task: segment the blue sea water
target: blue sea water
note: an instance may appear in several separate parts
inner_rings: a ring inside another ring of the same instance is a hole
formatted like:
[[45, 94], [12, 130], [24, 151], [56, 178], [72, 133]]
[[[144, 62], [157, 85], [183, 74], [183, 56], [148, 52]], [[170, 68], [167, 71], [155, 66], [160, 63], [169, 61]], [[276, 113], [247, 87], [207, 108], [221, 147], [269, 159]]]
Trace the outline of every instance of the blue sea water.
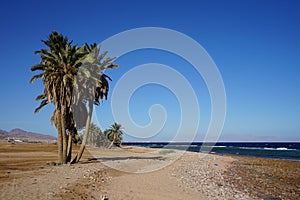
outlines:
[[193, 144], [181, 143], [154, 142], [146, 143], [141, 142], [136, 143], [134, 142], [130, 143], [128, 142], [124, 145], [129, 145], [146, 147], [151, 148], [165, 148], [172, 149], [185, 150], [193, 152], [202, 152], [213, 153], [223, 155], [236, 155], [254, 157], [258, 157], [278, 159], [282, 159], [300, 161], [300, 143], [282, 142], [223, 142], [219, 142], [215, 144], [196, 142], [198, 143], [191, 143]]

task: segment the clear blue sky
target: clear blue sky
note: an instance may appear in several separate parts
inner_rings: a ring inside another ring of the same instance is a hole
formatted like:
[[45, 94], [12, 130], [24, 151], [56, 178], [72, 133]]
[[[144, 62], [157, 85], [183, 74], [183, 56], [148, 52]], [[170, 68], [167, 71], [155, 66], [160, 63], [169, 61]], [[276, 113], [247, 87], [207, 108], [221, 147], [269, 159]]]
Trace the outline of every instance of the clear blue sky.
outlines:
[[[49, 122], [53, 107], [49, 106], [36, 115], [33, 112], [38, 103], [33, 99], [42, 92], [41, 81], [29, 85], [29, 80], [33, 75], [29, 67], [39, 62], [39, 57], [34, 55], [34, 51], [44, 47], [40, 40], [46, 38], [52, 30], [56, 30], [66, 35], [75, 42], [79, 44], [95, 42], [99, 43], [111, 36], [126, 30], [142, 27], [162, 27], [172, 29], [183, 33], [194, 39], [206, 49], [218, 67], [224, 82], [227, 98], [227, 114], [221, 138], [228, 140], [285, 140], [300, 141], [300, 19], [300, 1], [280, 0], [200, 1], [95, 1], [12, 1], [0, 2], [0, 23], [1, 27], [0, 48], [1, 61], [0, 88], [1, 93], [0, 104], [1, 108], [0, 123], [0, 129], [9, 130], [15, 128], [20, 128], [30, 131], [56, 135], [56, 130]], [[121, 76], [132, 68], [138, 65], [151, 62], [163, 63], [172, 67], [187, 77], [197, 94], [201, 115], [199, 127], [199, 139], [207, 128], [210, 116], [210, 98], [203, 81], [199, 75], [194, 75], [193, 69], [183, 60], [171, 54], [153, 50], [136, 51], [120, 58], [116, 61], [121, 67], [107, 73], [113, 78], [112, 90]], [[145, 125], [149, 122], [148, 109], [154, 104], [161, 104], [165, 107], [168, 117], [165, 128], [156, 136], [155, 140], [169, 140], [178, 126], [180, 119], [180, 110], [175, 96], [166, 88], [155, 85], [146, 85], [134, 93], [129, 108], [133, 118], [139, 125]], [[96, 114], [101, 125], [104, 129], [114, 122], [110, 107], [110, 101], [105, 101], [102, 106], [97, 108]], [[125, 140], [132, 140], [129, 136]]]

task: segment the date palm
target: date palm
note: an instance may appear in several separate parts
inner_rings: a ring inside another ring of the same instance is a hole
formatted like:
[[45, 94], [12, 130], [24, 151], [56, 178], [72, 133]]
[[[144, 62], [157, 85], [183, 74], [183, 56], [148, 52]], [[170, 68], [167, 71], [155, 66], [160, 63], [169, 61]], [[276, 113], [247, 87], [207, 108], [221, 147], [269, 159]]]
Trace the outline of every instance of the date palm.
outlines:
[[35, 109], [35, 114], [46, 105], [52, 103], [55, 108], [50, 121], [55, 124], [58, 135], [58, 159], [59, 163], [66, 163], [70, 158], [67, 151], [72, 152], [70, 150], [72, 143], [67, 141], [72, 139], [72, 135], [76, 130], [71, 111], [72, 99], [73, 82], [82, 63], [87, 53], [85, 52], [83, 48], [76, 45], [72, 45], [72, 41], [69, 41], [68, 38], [56, 32], [52, 32], [46, 41], [42, 40], [42, 41], [49, 49], [42, 49], [34, 52], [39, 55], [41, 59], [40, 63], [31, 67], [31, 71], [42, 71], [38, 74], [33, 76], [30, 82], [32, 83], [38, 78], [42, 79], [44, 88], [43, 94], [39, 95], [35, 100], [41, 100], [40, 106]]
[[93, 110], [93, 105], [94, 99], [97, 105], [103, 97], [107, 97], [108, 89], [108, 83], [107, 78], [111, 79], [103, 73], [103, 70], [118, 67], [112, 63], [112, 58], [106, 58], [103, 62], [102, 59], [106, 56], [107, 51], [99, 55], [100, 51], [96, 44], [90, 45], [86, 44], [80, 47], [76, 45], [72, 45], [72, 41], [69, 41], [68, 38], [56, 32], [52, 32], [46, 41], [41, 40], [48, 48], [34, 52], [41, 56], [41, 62], [30, 69], [33, 71], [40, 71], [42, 72], [32, 77], [30, 82], [33, 83], [36, 79], [41, 78], [44, 86], [44, 92], [35, 99], [41, 101], [41, 105], [34, 111], [37, 112], [47, 104], [52, 103], [55, 108], [50, 121], [55, 124], [58, 134], [58, 159], [60, 163], [66, 163], [71, 161], [72, 143], [72, 136], [77, 133], [77, 129], [85, 128], [85, 132], [82, 144], [80, 150], [73, 161], [78, 162], [84, 150]]
[[122, 141], [122, 137], [123, 133], [121, 124], [115, 123], [109, 128], [109, 129], [105, 131], [105, 133], [107, 137], [111, 142], [110, 146], [107, 148], [111, 148], [113, 145], [120, 146], [120, 145]]
[[84, 123], [79, 120], [85, 120], [85, 129], [81, 146], [76, 156], [72, 161], [72, 163], [79, 161], [82, 155], [85, 148], [89, 132], [94, 105], [100, 105], [100, 100], [104, 98], [107, 99], [109, 89], [109, 85], [108, 80], [112, 81], [111, 78], [103, 73], [104, 70], [118, 67], [118, 65], [113, 64], [113, 58], [106, 58], [103, 62], [102, 60], [108, 52], [107, 51], [100, 54], [100, 48], [95, 43], [91, 45], [85, 45], [85, 48], [88, 54], [80, 69], [76, 78], [76, 83], [74, 87], [74, 105], [73, 107], [75, 111], [78, 105], [84, 105], [88, 107], [87, 116], [85, 119], [80, 117], [81, 115], [75, 117], [77, 123]]

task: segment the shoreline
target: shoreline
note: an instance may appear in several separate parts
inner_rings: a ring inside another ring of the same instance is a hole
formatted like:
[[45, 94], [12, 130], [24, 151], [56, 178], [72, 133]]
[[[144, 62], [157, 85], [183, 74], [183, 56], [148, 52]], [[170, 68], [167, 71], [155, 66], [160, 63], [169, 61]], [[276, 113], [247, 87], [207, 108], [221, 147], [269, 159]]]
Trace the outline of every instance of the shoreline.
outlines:
[[224, 156], [238, 157], [243, 158], [252, 158], [256, 159], [254, 158], [261, 159], [268, 159], [278, 161], [289, 161], [296, 162], [300, 163], [300, 160], [294, 159], [282, 158], [266, 157], [251, 156], [247, 155], [242, 155], [228, 154], [224, 154]]
[[130, 146], [135, 146], [149, 148], [160, 148], [173, 149], [194, 152], [201, 153], [205, 153], [208, 149], [208, 153], [222, 155], [238, 156], [242, 156], [258, 158], [267, 158], [283, 160], [291, 160], [295, 161], [300, 162], [300, 142], [217, 142], [216, 144], [212, 144], [208, 143], [203, 146], [203, 142], [195, 142], [191, 144], [180, 142], [170, 143], [164, 142], [158, 143], [160, 142], [135, 142], [137, 143], [132, 142], [123, 144]]

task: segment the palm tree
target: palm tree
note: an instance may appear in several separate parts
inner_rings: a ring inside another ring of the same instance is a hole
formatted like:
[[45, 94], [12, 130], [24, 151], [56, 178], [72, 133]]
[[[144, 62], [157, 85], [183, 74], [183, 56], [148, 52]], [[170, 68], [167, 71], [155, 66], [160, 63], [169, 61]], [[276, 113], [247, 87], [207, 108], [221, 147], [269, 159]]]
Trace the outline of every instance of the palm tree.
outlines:
[[101, 130], [95, 123], [91, 123], [89, 131], [89, 135], [88, 137], [87, 144], [93, 146], [102, 147], [109, 146], [110, 142], [109, 141]]
[[121, 124], [119, 124], [115, 122], [109, 129], [105, 131], [105, 133], [107, 137], [111, 142], [110, 146], [107, 148], [111, 148], [112, 146], [113, 145], [120, 146], [122, 141], [122, 137], [123, 133]]
[[[31, 67], [31, 71], [41, 71], [41, 73], [33, 76], [30, 82], [33, 83], [36, 79], [41, 78], [44, 86], [44, 92], [35, 99], [41, 101], [40, 106], [34, 111], [36, 113], [47, 104], [52, 103], [55, 108], [50, 121], [55, 124], [58, 134], [58, 157], [59, 163], [66, 163], [71, 161], [72, 143], [72, 136], [77, 133], [77, 129], [85, 128], [85, 132], [80, 150], [73, 161], [79, 161], [84, 150], [89, 128], [93, 110], [94, 99], [98, 105], [103, 96], [107, 98], [108, 88], [108, 83], [107, 78], [111, 80], [109, 77], [102, 73], [102, 70], [119, 67], [112, 63], [112, 58], [107, 58], [102, 62], [101, 60], [106, 56], [107, 52], [102, 53], [99, 57], [100, 49], [96, 44], [80, 46], [72, 45], [72, 41], [69, 41], [68, 38], [54, 31], [50, 35], [46, 41], [41, 40], [48, 48], [34, 52], [40, 55], [41, 59], [40, 63]], [[78, 116], [82, 117], [79, 121]]]
[[108, 52], [107, 51], [101, 54], [100, 53], [100, 48], [95, 43], [91, 45], [85, 45], [85, 50], [89, 53], [87, 57], [79, 70], [78, 75], [75, 82], [76, 82], [74, 89], [74, 104], [76, 109], [77, 105], [84, 105], [89, 108], [87, 110], [87, 117], [85, 121], [85, 129], [81, 146], [77, 154], [71, 163], [78, 162], [81, 158], [87, 142], [92, 116], [93, 110], [94, 109], [93, 105], [100, 105], [100, 100], [104, 98], [107, 99], [109, 89], [109, 85], [108, 80], [112, 80], [111, 78], [103, 73], [104, 70], [118, 67], [118, 65], [113, 64], [113, 58], [106, 58], [103, 62], [102, 60]]
[[40, 63], [31, 67], [31, 71], [41, 71], [41, 73], [34, 75], [30, 81], [32, 84], [38, 77], [42, 79], [44, 87], [44, 92], [35, 99], [37, 100], [41, 100], [40, 106], [34, 110], [36, 114], [39, 110], [49, 103], [53, 103], [55, 108], [50, 121], [55, 124], [58, 134], [58, 157], [59, 163], [66, 163], [70, 157], [72, 141], [72, 135], [76, 129], [71, 112], [72, 98], [73, 82], [77, 74], [79, 68], [87, 53], [85, 52], [83, 48], [76, 45], [72, 45], [72, 41], [69, 41], [68, 38], [54, 31], [49, 36], [47, 41], [41, 40], [49, 49], [42, 49], [34, 53], [40, 55], [41, 59]]

